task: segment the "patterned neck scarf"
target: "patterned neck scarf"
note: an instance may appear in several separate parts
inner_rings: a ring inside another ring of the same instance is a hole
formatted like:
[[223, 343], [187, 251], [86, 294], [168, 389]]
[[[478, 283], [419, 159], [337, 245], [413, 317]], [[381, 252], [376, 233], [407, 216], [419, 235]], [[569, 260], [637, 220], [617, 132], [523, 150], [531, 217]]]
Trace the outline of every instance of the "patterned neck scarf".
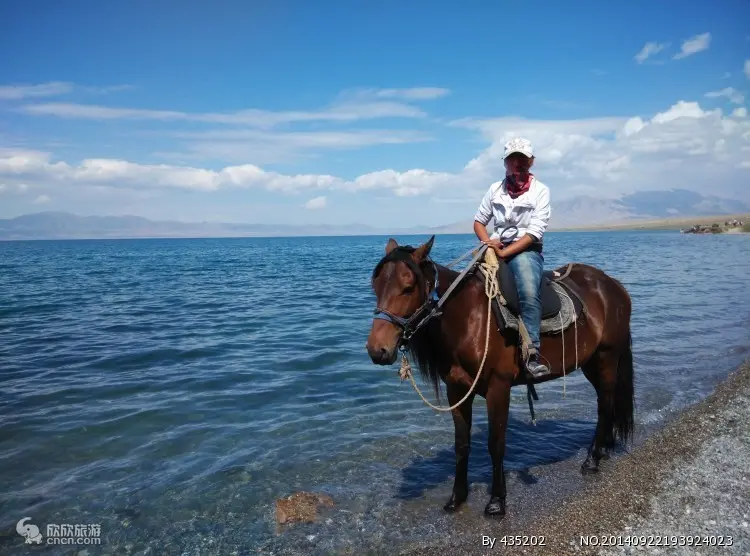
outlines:
[[529, 172], [512, 172], [506, 174], [506, 189], [511, 198], [515, 199], [524, 193], [529, 190], [533, 178], [533, 174]]

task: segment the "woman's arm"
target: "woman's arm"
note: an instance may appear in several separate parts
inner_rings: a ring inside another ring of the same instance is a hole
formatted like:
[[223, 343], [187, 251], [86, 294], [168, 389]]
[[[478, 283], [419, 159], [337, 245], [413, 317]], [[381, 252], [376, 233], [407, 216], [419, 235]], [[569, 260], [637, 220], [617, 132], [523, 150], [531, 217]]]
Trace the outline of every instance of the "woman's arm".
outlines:
[[521, 252], [525, 250], [532, 245], [533, 239], [530, 235], [526, 234], [516, 241], [511, 243], [506, 247], [505, 247], [496, 253], [502, 258], [508, 258]]
[[486, 242], [490, 240], [489, 235], [486, 229], [486, 226], [479, 221], [475, 220], [473, 226], [475, 234], [481, 242]]
[[493, 217], [492, 202], [493, 185], [491, 185], [481, 201], [474, 218], [473, 229], [475, 234], [480, 241], [493, 248], [498, 255], [503, 243], [499, 239], [491, 240], [486, 228]]

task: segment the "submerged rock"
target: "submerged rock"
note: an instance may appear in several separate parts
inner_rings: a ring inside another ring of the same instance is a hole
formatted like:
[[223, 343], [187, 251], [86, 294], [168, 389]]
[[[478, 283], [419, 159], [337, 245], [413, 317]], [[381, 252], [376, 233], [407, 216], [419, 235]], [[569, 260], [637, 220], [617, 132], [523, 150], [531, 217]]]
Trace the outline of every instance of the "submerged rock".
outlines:
[[298, 492], [276, 501], [276, 521], [278, 526], [294, 522], [314, 522], [317, 515], [318, 506], [334, 507], [334, 503], [331, 497], [324, 494], [305, 492]]

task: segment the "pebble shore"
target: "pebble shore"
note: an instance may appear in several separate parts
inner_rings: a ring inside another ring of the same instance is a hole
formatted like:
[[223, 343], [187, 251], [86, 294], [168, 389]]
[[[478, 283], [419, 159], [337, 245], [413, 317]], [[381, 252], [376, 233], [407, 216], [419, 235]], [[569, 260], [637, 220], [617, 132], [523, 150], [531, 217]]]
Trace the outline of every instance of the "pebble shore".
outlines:
[[[588, 555], [659, 554], [679, 555], [722, 554], [750, 555], [750, 362], [745, 362], [701, 402], [688, 408], [630, 452], [603, 463], [604, 468], [586, 488], [562, 502], [560, 506], [535, 519], [525, 528], [497, 536], [493, 547], [483, 546], [482, 535], [461, 536], [461, 541], [420, 546], [402, 554], [416, 555], [457, 553], [468, 554]], [[544, 538], [545, 546], [509, 546], [507, 537], [502, 545], [502, 535]], [[485, 530], [487, 537], [492, 536], [492, 524], [488, 521]], [[601, 546], [604, 539], [610, 546]]]

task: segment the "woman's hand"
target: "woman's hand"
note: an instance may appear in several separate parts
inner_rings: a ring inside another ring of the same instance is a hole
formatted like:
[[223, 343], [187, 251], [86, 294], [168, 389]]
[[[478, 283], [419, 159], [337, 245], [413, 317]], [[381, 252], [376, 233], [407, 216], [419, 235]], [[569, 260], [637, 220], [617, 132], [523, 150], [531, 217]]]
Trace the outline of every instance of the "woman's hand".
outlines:
[[486, 241], [481, 242], [483, 243], [497, 252], [503, 248], [504, 244], [498, 239], [490, 239]]
[[504, 244], [498, 239], [491, 239], [482, 242], [494, 251], [498, 257], [503, 258], [504, 254]]

